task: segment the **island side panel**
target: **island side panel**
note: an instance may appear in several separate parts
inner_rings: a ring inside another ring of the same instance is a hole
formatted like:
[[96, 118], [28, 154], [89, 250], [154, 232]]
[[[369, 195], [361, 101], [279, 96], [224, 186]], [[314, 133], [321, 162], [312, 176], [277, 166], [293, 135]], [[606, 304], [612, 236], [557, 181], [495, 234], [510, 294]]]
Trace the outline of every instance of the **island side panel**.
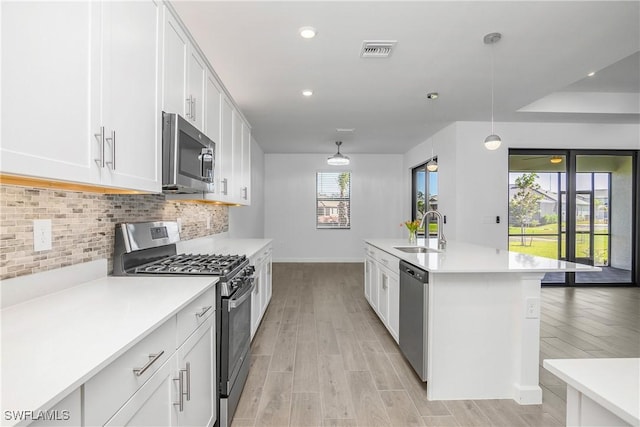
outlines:
[[[530, 275], [516, 273], [431, 273], [429, 286], [428, 339], [428, 378], [427, 395], [430, 400], [493, 399], [511, 398], [522, 404], [541, 403], [541, 390], [538, 383], [539, 319], [525, 319], [525, 299], [540, 297], [540, 274], [536, 275], [538, 284], [534, 286]], [[523, 390], [528, 393], [523, 399]]]

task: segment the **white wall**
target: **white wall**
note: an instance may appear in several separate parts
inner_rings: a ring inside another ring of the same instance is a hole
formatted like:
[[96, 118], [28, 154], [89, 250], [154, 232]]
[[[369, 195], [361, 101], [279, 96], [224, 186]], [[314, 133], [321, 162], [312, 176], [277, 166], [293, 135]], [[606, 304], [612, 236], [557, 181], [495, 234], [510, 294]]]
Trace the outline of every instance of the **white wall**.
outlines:
[[[501, 248], [507, 248], [508, 182], [508, 148], [640, 149], [640, 126], [636, 124], [613, 125], [605, 124], [541, 123], [495, 123], [495, 129], [504, 142], [496, 152], [484, 149], [483, 142], [490, 130], [490, 122], [456, 122], [435, 135], [435, 152], [439, 160], [439, 184], [439, 209], [448, 219], [445, 231], [447, 238]], [[405, 154], [403, 163], [405, 168], [421, 163], [431, 156], [431, 139], [428, 139]], [[410, 210], [410, 192], [404, 191], [405, 216]], [[500, 216], [500, 224], [495, 223], [495, 216]], [[405, 189], [411, 182], [405, 177]]]
[[[274, 261], [287, 262], [361, 262], [363, 258], [363, 238], [399, 238], [406, 234], [400, 225], [407, 217], [403, 216], [403, 155], [393, 155], [349, 154], [352, 163], [346, 167], [329, 167], [326, 163], [327, 155], [305, 154], [265, 154], [265, 237], [274, 239]], [[351, 230], [316, 230], [316, 171], [351, 171]]]
[[234, 238], [264, 238], [264, 152], [252, 137], [251, 142], [251, 206], [229, 207], [229, 237]]

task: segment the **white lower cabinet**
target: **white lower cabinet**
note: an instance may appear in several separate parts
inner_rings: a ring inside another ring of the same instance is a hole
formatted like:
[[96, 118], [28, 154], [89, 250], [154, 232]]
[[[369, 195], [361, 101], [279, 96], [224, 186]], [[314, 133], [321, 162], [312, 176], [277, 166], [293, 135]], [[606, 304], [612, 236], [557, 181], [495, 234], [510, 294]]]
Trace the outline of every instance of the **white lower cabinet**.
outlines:
[[214, 382], [215, 374], [215, 341], [214, 316], [210, 316], [206, 322], [196, 330], [177, 351], [177, 378], [178, 387], [176, 403], [173, 408], [178, 411], [178, 426], [212, 426], [216, 419], [215, 397], [217, 390], [217, 381]]
[[110, 426], [177, 426], [177, 411], [173, 404], [173, 398], [178, 394], [177, 385], [174, 380], [177, 355], [175, 354], [160, 367], [154, 374], [126, 403], [105, 425]]
[[105, 425], [112, 426], [212, 426], [217, 418], [215, 400], [217, 389], [215, 339], [215, 292], [211, 288], [93, 377], [84, 384], [84, 419], [87, 426]]
[[270, 244], [250, 261], [255, 268], [255, 285], [252, 294], [251, 317], [251, 338], [252, 340], [258, 328], [270, 301], [272, 293], [272, 249]]
[[370, 245], [366, 245], [365, 250], [365, 276], [364, 291], [366, 299], [379, 317], [397, 343], [399, 339], [399, 259], [396, 258]]
[[389, 269], [385, 267], [378, 268], [379, 274], [379, 314], [385, 325], [397, 343], [399, 336], [399, 274], [393, 272]]
[[81, 389], [78, 388], [50, 409], [34, 415], [37, 416], [37, 420], [28, 425], [32, 427], [78, 427], [82, 425], [81, 393]]

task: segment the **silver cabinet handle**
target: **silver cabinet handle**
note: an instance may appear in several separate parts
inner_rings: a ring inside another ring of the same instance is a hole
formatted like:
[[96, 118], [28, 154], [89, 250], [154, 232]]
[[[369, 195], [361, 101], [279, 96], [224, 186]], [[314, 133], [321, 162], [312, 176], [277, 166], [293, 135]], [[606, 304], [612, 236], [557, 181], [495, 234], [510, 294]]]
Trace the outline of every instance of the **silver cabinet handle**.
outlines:
[[195, 121], [196, 121], [196, 115], [197, 117], [196, 111], [197, 113], [196, 102], [196, 98], [194, 97], [190, 97], [191, 99], [191, 112], [192, 120]]
[[150, 354], [149, 357], [149, 361], [141, 368], [134, 368], [133, 371], [136, 376], [140, 376], [144, 374], [144, 372], [150, 368], [164, 353], [164, 349], [160, 352], [155, 354]]
[[244, 194], [243, 196], [244, 200], [247, 200], [248, 190], [247, 186], [243, 187], [243, 194]]
[[195, 313], [196, 317], [199, 318], [203, 317], [212, 307], [213, 306], [206, 306], [208, 307], [203, 307], [201, 312]]
[[174, 406], [178, 406], [179, 412], [183, 412], [184, 408], [184, 395], [183, 391], [184, 381], [184, 374], [185, 370], [180, 370], [178, 374], [178, 378], [174, 378], [173, 381], [177, 381], [178, 383], [178, 402], [174, 402], [173, 404]]
[[104, 168], [105, 166], [105, 130], [104, 126], [100, 126], [100, 132], [94, 135], [98, 140], [100, 144], [100, 158], [98, 159], [94, 159], [98, 166]]
[[223, 193], [224, 195], [228, 195], [228, 180], [229, 179], [225, 178], [222, 180], [223, 188], [224, 186]]
[[186, 362], [186, 367], [185, 371], [186, 379], [186, 400], [190, 402], [190, 372], [191, 374], [190, 366], [190, 362]]
[[115, 131], [114, 129], [111, 133], [111, 137], [110, 138], [106, 138], [106, 140], [111, 141], [112, 155], [112, 159], [110, 162], [106, 162], [107, 164], [111, 166], [112, 170], [116, 170], [116, 147], [115, 149], [116, 141]]
[[191, 96], [188, 97], [190, 98], [186, 98], [185, 102], [186, 102], [185, 112], [185, 116], [188, 118], [192, 117], [191, 116], [191, 104], [192, 106], [191, 100]]

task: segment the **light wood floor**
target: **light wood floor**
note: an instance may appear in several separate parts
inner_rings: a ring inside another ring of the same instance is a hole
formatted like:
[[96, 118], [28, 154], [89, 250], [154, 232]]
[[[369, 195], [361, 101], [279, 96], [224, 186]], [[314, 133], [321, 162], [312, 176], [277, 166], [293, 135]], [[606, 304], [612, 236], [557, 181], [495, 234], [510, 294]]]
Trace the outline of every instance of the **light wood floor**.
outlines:
[[[543, 405], [520, 406], [511, 400], [431, 401], [426, 400], [426, 385], [419, 380], [400, 353], [398, 347], [363, 296], [363, 264], [285, 264], [273, 265], [273, 298], [252, 345], [251, 369], [232, 426], [478, 426], [564, 426], [566, 386], [541, 366], [540, 379], [543, 390]], [[544, 358], [640, 357], [640, 288], [543, 288], [540, 364]]]

